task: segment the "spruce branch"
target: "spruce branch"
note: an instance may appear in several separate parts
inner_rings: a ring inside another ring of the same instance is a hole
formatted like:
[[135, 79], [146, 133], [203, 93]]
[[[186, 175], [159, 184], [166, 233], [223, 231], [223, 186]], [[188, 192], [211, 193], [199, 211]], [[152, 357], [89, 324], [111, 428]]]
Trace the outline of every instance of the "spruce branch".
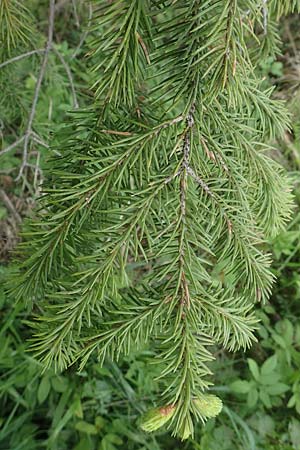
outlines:
[[199, 300], [198, 307], [200, 316], [204, 318], [201, 320], [207, 324], [207, 333], [211, 334], [217, 342], [222, 342], [223, 346], [230, 351], [233, 351], [242, 348], [245, 350], [251, 346], [257, 339], [254, 335], [254, 331], [257, 327], [258, 321], [252, 309], [252, 305], [247, 302], [244, 298], [237, 299], [233, 299], [231, 292], [226, 291], [213, 296], [201, 297]]
[[[290, 216], [292, 200], [288, 181], [277, 163], [270, 158], [269, 139], [274, 139], [288, 129], [289, 119], [282, 103], [274, 100], [270, 89], [264, 90], [256, 74], [254, 49], [262, 41], [276, 49], [276, 41], [269, 39], [278, 3], [268, 0], [268, 25], [262, 37], [264, 19], [262, 5], [249, 0], [246, 5], [234, 0], [219, 2], [194, 0], [190, 2], [138, 1], [117, 0], [113, 2], [96, 1], [89, 33], [93, 36], [89, 43], [93, 67], [95, 100], [91, 107], [76, 112], [59, 137], [59, 158], [53, 158], [40, 202], [39, 218], [30, 222], [24, 232], [24, 241], [19, 248], [27, 258], [20, 264], [13, 290], [15, 298], [22, 298], [39, 303], [41, 314], [32, 324], [36, 331], [32, 346], [46, 368], [54, 365], [59, 371], [79, 360], [82, 367], [95, 352], [102, 364], [106, 358], [116, 359], [148, 343], [155, 354], [154, 360], [161, 368], [158, 380], [160, 406], [147, 415], [144, 429], [153, 431], [163, 423], [184, 440], [192, 435], [195, 421], [204, 421], [220, 412], [222, 402], [205, 394], [211, 383], [213, 354], [209, 349], [217, 344], [228, 350], [247, 349], [255, 339], [257, 323], [253, 309], [255, 302], [269, 298], [274, 277], [271, 271], [266, 239], [282, 230]], [[254, 21], [252, 30], [247, 20]]]
[[2, 0], [0, 6], [0, 39], [2, 44], [2, 50], [10, 56], [12, 49], [17, 47], [18, 44], [23, 43], [21, 44], [27, 43], [30, 41], [32, 34], [32, 18], [29, 11], [24, 4], [17, 0]]
[[103, 364], [107, 356], [114, 360], [118, 360], [121, 355], [126, 355], [130, 354], [132, 343], [136, 349], [140, 345], [144, 346], [153, 334], [153, 330], [157, 327], [157, 321], [161, 322], [161, 328], [163, 321], [162, 317], [166, 308], [165, 304], [159, 300], [154, 301], [145, 299], [141, 300], [134, 299], [134, 303], [128, 305], [126, 310], [122, 310], [112, 311], [112, 316], [116, 316], [121, 319], [102, 324], [107, 330], [98, 335], [90, 336], [84, 339], [84, 347], [78, 355], [81, 360], [81, 365], [83, 368], [91, 354], [98, 349], [98, 359]]
[[300, 1], [298, 0], [287, 0], [283, 2], [279, 0], [269, 0], [270, 4], [270, 9], [275, 16], [278, 21], [280, 17], [281, 17], [290, 13], [299, 12], [300, 12]]
[[[135, 92], [138, 87], [137, 83], [142, 79], [141, 67], [143, 67], [143, 60], [148, 61], [148, 51], [145, 52], [146, 45], [145, 43], [146, 39], [150, 41], [149, 31], [151, 30], [149, 18], [149, 4], [148, 0], [143, 2], [136, 0], [129, 2], [118, 0], [116, 1], [107, 3], [98, 7], [95, 13], [97, 20], [91, 30], [103, 26], [105, 31], [102, 33], [101, 38], [95, 39], [92, 45], [96, 48], [92, 53], [94, 60], [97, 56], [100, 60], [94, 67], [93, 71], [97, 73], [102, 70], [102, 75], [101, 79], [98, 78], [93, 87], [96, 88], [96, 97], [101, 98], [104, 96], [104, 102], [112, 102], [115, 106], [120, 104], [120, 99], [124, 105], [132, 106], [134, 103]], [[113, 36], [112, 40], [107, 41], [107, 36]]]
[[[163, 132], [168, 132], [168, 128], [181, 122], [181, 116], [158, 125], [148, 132], [136, 136], [122, 137], [116, 141], [114, 146], [116, 150], [121, 149], [119, 156], [115, 151], [111, 157], [102, 160], [102, 168], [98, 168], [96, 174], [91, 176], [89, 170], [86, 175], [81, 174], [79, 182], [67, 188], [55, 189], [56, 203], [72, 202], [68, 207], [51, 214], [51, 220], [48, 222], [48, 213], [45, 218], [45, 227], [38, 232], [34, 229], [27, 233], [28, 238], [32, 232], [33, 236], [41, 235], [37, 249], [30, 248], [30, 267], [25, 262], [24, 269], [23, 283], [19, 284], [18, 298], [23, 295], [27, 297], [32, 288], [31, 283], [27, 285], [27, 281], [31, 281], [32, 276], [41, 282], [35, 284], [34, 291], [43, 286], [53, 268], [53, 264], [56, 259], [56, 255], [64, 251], [68, 253], [66, 248], [62, 249], [61, 245], [67, 238], [68, 234], [84, 210], [80, 227], [87, 220], [93, 211], [93, 205], [101, 203], [103, 196], [108, 190], [111, 183], [116, 182], [125, 169], [132, 163], [153, 139]], [[133, 230], [139, 220], [151, 205], [151, 202], [164, 187], [173, 179], [175, 175], [169, 175], [161, 180], [153, 184], [148, 191], [150, 195], [141, 204], [140, 199], [127, 207], [128, 213], [140, 209], [133, 222], [129, 219], [130, 224], [127, 232], [127, 236]], [[117, 256], [124, 242], [123, 236], [118, 238], [113, 255]], [[111, 148], [110, 133], [108, 133], [106, 144], [107, 148]], [[90, 273], [92, 277], [97, 275], [91, 268], [86, 274]], [[103, 267], [96, 273], [102, 274]], [[28, 246], [26, 241], [23, 245], [24, 249]], [[98, 253], [94, 252], [94, 257], [98, 257]], [[85, 140], [83, 152], [87, 145]], [[62, 220], [58, 226], [57, 220]], [[46, 202], [45, 207], [50, 206]], [[108, 228], [107, 233], [112, 232]]]

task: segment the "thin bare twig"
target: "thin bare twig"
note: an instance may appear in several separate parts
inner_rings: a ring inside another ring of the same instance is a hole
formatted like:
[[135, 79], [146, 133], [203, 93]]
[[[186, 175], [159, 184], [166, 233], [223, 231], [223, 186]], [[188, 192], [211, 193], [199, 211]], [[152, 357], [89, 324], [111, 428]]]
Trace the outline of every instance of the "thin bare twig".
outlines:
[[80, 24], [79, 19], [77, 12], [76, 0], [72, 0], [73, 12], [76, 26], [78, 27], [76, 28], [80, 28]]
[[22, 162], [17, 179], [18, 181], [22, 175], [27, 163], [28, 151], [28, 147], [30, 138], [32, 131], [32, 127], [35, 114], [40, 91], [43, 79], [45, 74], [45, 70], [47, 65], [49, 53], [51, 49], [53, 40], [54, 23], [55, 5], [55, 0], [49, 0], [49, 11], [48, 32], [48, 36], [45, 48], [43, 60], [41, 66], [39, 75], [36, 83], [33, 101], [25, 135], [23, 151], [23, 158]]
[[55, 6], [55, 12], [59, 12], [65, 5], [65, 4], [69, 2], [69, 0], [60, 0], [60, 2], [59, 0]]
[[33, 140], [45, 148], [49, 149], [49, 145], [40, 138], [40, 136], [33, 132], [32, 131], [32, 136]]
[[82, 36], [79, 43], [73, 53], [71, 59], [74, 59], [81, 48], [89, 32], [89, 30], [92, 18], [93, 12], [93, 10], [91, 2], [89, 4], [89, 14], [88, 19], [87, 28], [82, 35]]
[[7, 209], [11, 212], [14, 217], [16, 221], [16, 222], [21, 223], [22, 220], [11, 201], [7, 195], [4, 190], [0, 189], [0, 196]]
[[38, 185], [37, 181], [38, 177], [38, 173], [40, 173], [41, 180], [42, 182], [42, 170], [40, 168], [40, 152], [38, 152], [35, 166], [34, 177], [34, 181], [33, 185], [35, 188], [37, 194], [38, 189]]
[[72, 93], [73, 101], [73, 105], [75, 109], [79, 108], [79, 104], [77, 98], [74, 82], [71, 70], [69, 66], [60, 52], [54, 47], [53, 46], [53, 50], [61, 62], [67, 74], [69, 80], [70, 86]]
[[52, 119], [53, 105], [53, 101], [51, 96], [49, 100], [48, 116], [48, 121], [50, 122]]
[[207, 184], [197, 175], [191, 167], [187, 167], [187, 171], [189, 175], [193, 178], [204, 191], [212, 197], [214, 197], [214, 195]]
[[267, 0], [262, 0], [263, 6], [263, 23], [264, 35], [267, 35], [268, 21], [268, 11]]
[[24, 141], [25, 137], [26, 136], [22, 136], [22, 137], [15, 141], [15, 142], [4, 149], [0, 151], [0, 156], [8, 152], [19, 145], [20, 144]]
[[287, 36], [291, 44], [293, 51], [295, 57], [298, 57], [298, 52], [296, 44], [289, 25], [289, 21], [287, 19], [285, 22], [285, 30], [287, 34]]
[[45, 51], [45, 49], [36, 49], [14, 57], [0, 64], [0, 69], [6, 66], [7, 65], [25, 58], [34, 54], [44, 53]]

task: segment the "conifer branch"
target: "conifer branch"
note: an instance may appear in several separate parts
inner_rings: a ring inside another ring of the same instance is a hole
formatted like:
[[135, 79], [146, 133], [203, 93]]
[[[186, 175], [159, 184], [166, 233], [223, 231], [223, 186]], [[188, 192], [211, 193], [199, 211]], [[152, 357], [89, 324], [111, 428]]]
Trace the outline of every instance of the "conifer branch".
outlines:
[[32, 24], [32, 18], [30, 12], [23, 3], [17, 0], [2, 0], [0, 6], [0, 38], [2, 45], [3, 54], [10, 56], [12, 49], [17, 47], [20, 43], [24, 44], [29, 42], [33, 31], [31, 26]]
[[[94, 351], [102, 364], [106, 357], [116, 359], [149, 341], [161, 369], [158, 383], [161, 390], [160, 407], [143, 426], [145, 430], [156, 430], [162, 422], [183, 439], [193, 434], [195, 420], [204, 421], [220, 412], [221, 402], [214, 398], [215, 408], [203, 407], [204, 392], [210, 384], [212, 354], [208, 348], [217, 344], [231, 351], [248, 348], [255, 339], [257, 323], [253, 310], [254, 302], [269, 298], [274, 277], [270, 269], [270, 257], [265, 250], [266, 239], [284, 228], [290, 214], [292, 201], [287, 180], [278, 164], [270, 158], [268, 140], [280, 135], [288, 126], [289, 120], [283, 104], [273, 99], [271, 90], [263, 90], [255, 72], [256, 44], [269, 39], [275, 15], [284, 10], [276, 0], [268, 0], [268, 25], [262, 37], [264, 14], [262, 7], [249, 0], [247, 16], [238, 1], [149, 2], [118, 0], [114, 2], [96, 2], [94, 18], [88, 30], [92, 37], [89, 43], [93, 67], [95, 101], [90, 109], [76, 112], [61, 138], [62, 152], [50, 162], [51, 168], [40, 203], [39, 219], [28, 224], [20, 249], [26, 256], [14, 281], [14, 297], [39, 302], [42, 315], [32, 324], [36, 331], [32, 347], [46, 366], [62, 370], [80, 359], [82, 368]], [[288, 10], [296, 7], [298, 1], [290, 0]], [[258, 25], [250, 29], [247, 19]], [[30, 133], [34, 137], [31, 120]]]
[[[133, 106], [135, 94], [138, 86], [136, 82], [141, 78], [141, 69], [144, 58], [147, 63], [148, 55], [148, 50], [145, 54], [145, 44], [146, 37], [149, 41], [149, 31], [151, 27], [149, 23], [148, 0], [141, 2], [138, 0], [132, 0], [130, 3], [121, 1], [115, 2], [110, 2], [100, 6], [97, 12], [98, 17], [102, 17], [102, 20], [97, 19], [96, 26], [99, 27], [103, 23], [105, 30], [100, 39], [94, 40], [93, 44], [95, 48], [93, 52], [94, 59], [99, 54], [99, 61], [94, 67], [94, 73], [103, 69], [103, 75], [100, 81], [98, 78], [93, 87], [96, 89], [96, 97], [101, 98], [105, 95], [104, 102], [112, 102], [116, 107], [121, 99], [124, 105]], [[106, 39], [109, 34], [113, 37], [107, 46]], [[107, 20], [107, 16], [113, 18], [113, 20]], [[142, 51], [143, 59], [139, 57]], [[144, 46], [140, 46], [143, 41]]]

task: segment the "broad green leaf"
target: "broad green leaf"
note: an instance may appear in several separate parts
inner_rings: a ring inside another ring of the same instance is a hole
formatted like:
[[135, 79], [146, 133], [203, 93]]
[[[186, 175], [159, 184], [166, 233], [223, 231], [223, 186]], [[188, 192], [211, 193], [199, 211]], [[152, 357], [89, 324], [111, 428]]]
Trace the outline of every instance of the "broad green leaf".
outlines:
[[82, 437], [79, 442], [74, 448], [74, 450], [93, 450], [95, 449], [94, 444], [91, 440], [90, 437], [85, 435], [86, 436]]
[[244, 394], [248, 393], [251, 388], [251, 384], [248, 381], [244, 380], [237, 380], [230, 384], [230, 386], [231, 390], [236, 393], [239, 393]]
[[68, 380], [64, 377], [60, 376], [56, 376], [51, 379], [51, 383], [53, 387], [53, 389], [57, 392], [65, 392], [68, 387]]
[[117, 450], [117, 447], [107, 439], [107, 436], [105, 436], [102, 440], [99, 447], [99, 450]]
[[269, 335], [267, 329], [263, 326], [261, 325], [258, 330], [257, 333], [258, 331], [259, 336], [263, 339], [268, 339]]
[[266, 408], [271, 408], [272, 406], [271, 401], [269, 395], [265, 390], [261, 390], [259, 393], [259, 397], [262, 402]]
[[289, 432], [291, 440], [293, 447], [293, 449], [298, 450], [300, 450], [300, 421], [295, 418], [291, 418], [291, 422], [289, 424]]
[[103, 417], [99, 416], [98, 415], [95, 419], [95, 426], [96, 426], [98, 430], [103, 428], [105, 425], [105, 419]]
[[273, 372], [275, 369], [277, 365], [277, 355], [275, 354], [269, 358], [265, 361], [261, 367], [261, 374], [263, 375], [267, 375]]
[[266, 392], [270, 395], [280, 395], [288, 391], [290, 388], [289, 386], [283, 383], [280, 383], [269, 386], [266, 386], [265, 388]]
[[78, 421], [75, 426], [76, 430], [92, 435], [96, 435], [98, 432], [96, 426], [85, 421]]
[[47, 398], [50, 391], [51, 385], [50, 380], [48, 376], [44, 376], [41, 380], [40, 384], [39, 385], [38, 391], [37, 393], [38, 401], [40, 404], [44, 402]]
[[73, 405], [74, 407], [74, 412], [75, 416], [81, 419], [83, 418], [83, 414], [82, 405], [80, 397], [79, 397], [77, 398], [76, 398]]
[[110, 433], [105, 436], [108, 441], [112, 443], [117, 445], [121, 445], [123, 441], [122, 440], [118, 435], [113, 433]]
[[259, 379], [259, 383], [263, 385], [272, 385], [278, 383], [281, 377], [281, 375], [275, 372], [276, 373], [271, 373], [267, 375], [261, 375]]
[[255, 360], [248, 358], [248, 365], [251, 373], [256, 381], [258, 381], [260, 376], [260, 373], [259, 368]]
[[294, 394], [289, 400], [287, 406], [289, 408], [291, 408], [295, 406], [296, 404], [296, 395]]
[[293, 325], [290, 320], [286, 319], [283, 320], [277, 323], [276, 328], [277, 333], [281, 336], [282, 336], [287, 346], [292, 345], [294, 333], [294, 329]]
[[272, 336], [272, 337], [277, 344], [284, 349], [285, 349], [287, 345], [283, 337], [279, 335], [274, 333]]
[[254, 388], [249, 391], [248, 393], [247, 400], [247, 404], [249, 408], [253, 408], [257, 403], [258, 399], [258, 392], [256, 388]]
[[271, 436], [274, 434], [274, 430], [276, 426], [275, 420], [269, 415], [264, 414], [260, 414], [257, 418], [257, 422], [255, 424], [257, 428], [257, 430], [260, 435], [260, 436], [264, 437], [267, 435]]

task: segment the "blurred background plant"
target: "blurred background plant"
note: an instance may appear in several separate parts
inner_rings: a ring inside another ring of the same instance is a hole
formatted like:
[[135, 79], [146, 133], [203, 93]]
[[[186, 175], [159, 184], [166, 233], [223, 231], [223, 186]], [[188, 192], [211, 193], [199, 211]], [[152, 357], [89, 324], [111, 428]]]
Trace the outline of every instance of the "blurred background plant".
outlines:
[[[108, 362], [102, 369], [95, 359], [90, 361], [82, 373], [75, 366], [60, 375], [50, 371], [45, 372], [28, 351], [30, 334], [26, 321], [26, 304], [12, 305], [5, 296], [4, 287], [0, 288], [0, 450], [102, 450], [133, 449], [166, 450], [170, 449], [219, 450], [300, 450], [300, 185], [300, 47], [299, 16], [286, 17], [280, 24], [283, 52], [283, 56], [271, 57], [259, 64], [258, 68], [267, 86], [276, 86], [275, 95], [286, 100], [293, 120], [293, 128], [277, 146], [276, 156], [287, 168], [294, 183], [296, 206], [294, 217], [287, 230], [270, 243], [274, 258], [274, 271], [278, 280], [270, 303], [257, 309], [260, 318], [259, 341], [247, 354], [238, 353], [233, 356], [224, 351], [216, 352], [214, 365], [215, 385], [211, 391], [222, 397], [226, 405], [218, 418], [198, 427], [195, 438], [183, 443], [173, 439], [163, 431], [152, 435], [144, 434], [137, 426], [137, 419], [158, 391], [154, 380], [158, 367], [146, 364], [147, 356], [152, 349], [146, 348], [123, 360], [121, 366]], [[7, 64], [13, 58], [44, 46], [48, 19], [48, 1], [29, 0], [28, 7], [35, 17], [18, 2], [12, 2], [27, 19], [27, 28], [19, 30], [20, 44], [10, 40], [10, 45], [0, 50], [0, 82], [1, 88], [0, 111], [0, 260], [0, 287], [10, 276], [10, 255], [18, 240], [20, 226], [24, 218], [30, 214], [36, 197], [39, 193], [51, 141], [56, 137], [51, 131], [63, 129], [63, 120], [73, 107], [86, 105], [90, 94], [86, 87], [90, 83], [85, 56], [91, 36], [86, 30], [91, 14], [90, 3], [78, 0], [57, 2], [54, 38], [34, 112], [26, 161], [24, 166], [24, 141], [19, 140], [28, 133], [28, 122], [33, 106], [43, 53], [35, 53]], [[35, 42], [26, 39], [26, 33], [33, 26]], [[11, 83], [4, 83], [9, 74]]]

